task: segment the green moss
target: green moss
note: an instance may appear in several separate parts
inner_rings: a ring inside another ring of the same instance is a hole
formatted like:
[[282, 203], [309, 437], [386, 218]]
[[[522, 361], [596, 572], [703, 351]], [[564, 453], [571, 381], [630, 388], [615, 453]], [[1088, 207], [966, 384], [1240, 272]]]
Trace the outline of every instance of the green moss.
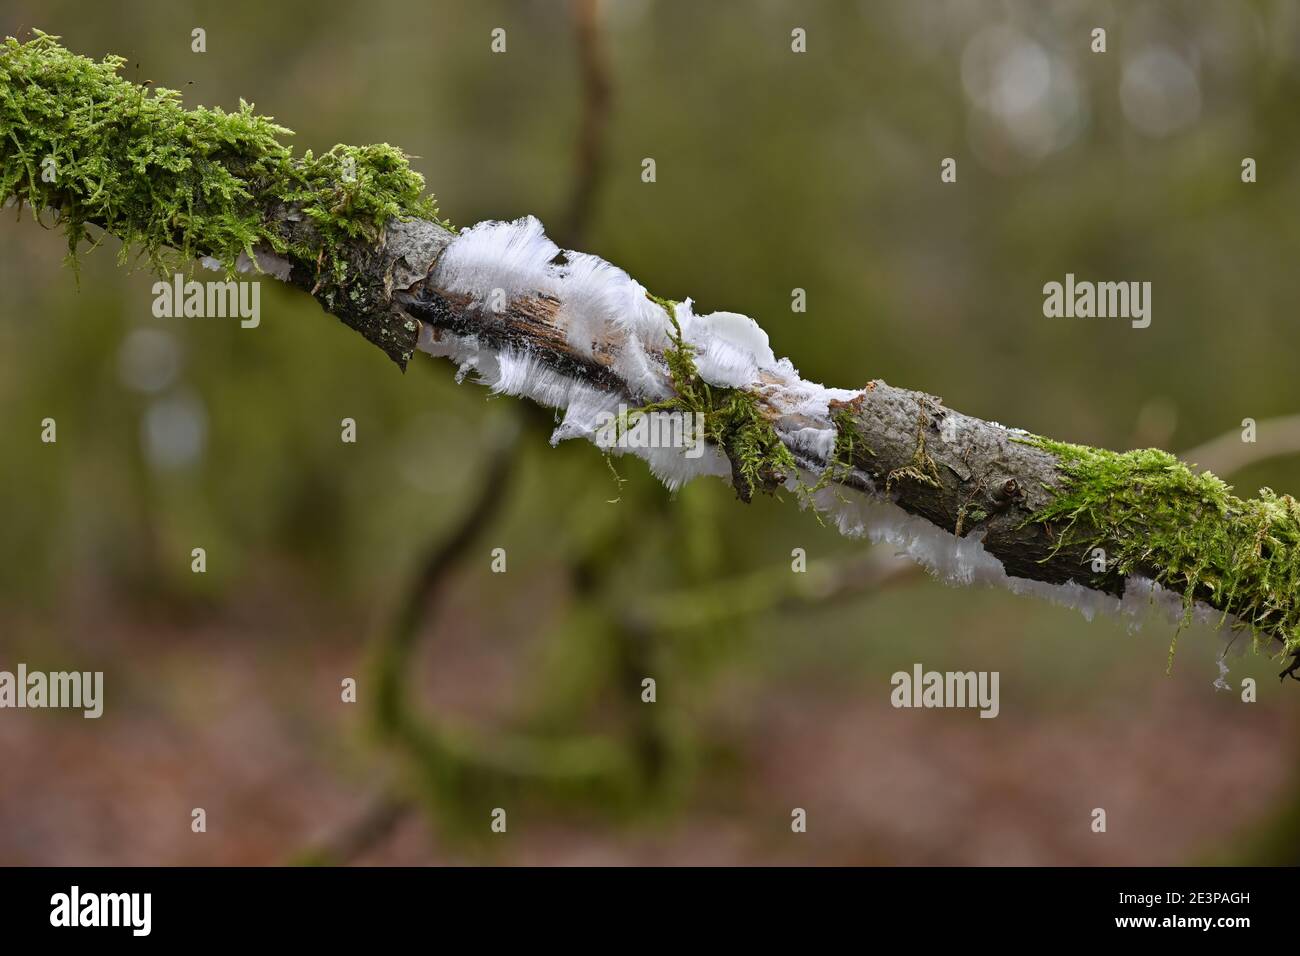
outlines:
[[710, 386], [699, 374], [692, 346], [685, 342], [675, 316], [675, 302], [646, 294], [664, 309], [673, 325], [672, 343], [664, 353], [676, 395], [672, 398], [633, 410], [628, 417], [659, 411], [699, 414], [703, 416], [705, 439], [722, 448], [732, 464], [734, 484], [738, 495], [748, 502], [757, 490], [772, 494], [788, 478], [798, 473], [798, 467], [793, 455], [780, 439], [773, 425], [763, 414], [756, 399], [742, 390]]
[[[626, 427], [636, 416], [655, 411], [668, 411], [703, 414], [705, 423], [705, 439], [722, 448], [732, 464], [735, 488], [742, 500], [749, 501], [755, 492], [774, 494], [789, 478], [798, 478], [799, 464], [753, 396], [740, 389], [710, 386], [699, 374], [692, 346], [685, 342], [675, 315], [676, 302], [647, 293], [648, 297], [665, 310], [673, 326], [672, 345], [665, 349], [665, 358], [676, 395], [670, 399], [630, 411], [621, 426]], [[848, 408], [839, 408], [830, 415], [837, 431], [833, 451], [817, 482], [810, 486], [796, 479], [796, 493], [808, 504], [816, 492], [852, 473], [855, 456], [861, 448], [873, 456]]]
[[[436, 204], [400, 150], [386, 144], [361, 147], [337, 146], [317, 157], [309, 151], [296, 159], [280, 138], [292, 134], [242, 101], [236, 113], [202, 107], [186, 111], [177, 91], [139, 87], [118, 75], [124, 61], [112, 55], [99, 62], [67, 52], [54, 37], [39, 32], [26, 44], [9, 37], [0, 48], [0, 202], [14, 198], [31, 206], [35, 215], [52, 208], [66, 232], [72, 262], [89, 223], [97, 224], [123, 240], [122, 260], [138, 249], [158, 271], [192, 263], [200, 254], [214, 257], [232, 272], [238, 255], [263, 245], [316, 267], [319, 284], [343, 285], [348, 277], [340, 246], [349, 239], [372, 238], [394, 217], [437, 218]], [[277, 227], [279, 213], [292, 204], [318, 228], [313, 241], [292, 246]]]
[[918, 417], [916, 436], [916, 444], [913, 457], [907, 465], [893, 470], [886, 476], [885, 490], [887, 495], [897, 481], [906, 478], [937, 488], [940, 484], [936, 463], [926, 450], [926, 417], [923, 410]]
[[836, 408], [831, 413], [831, 419], [836, 431], [832, 452], [816, 483], [810, 486], [800, 485], [799, 491], [806, 502], [813, 506], [819, 523], [823, 523], [812, 497], [819, 491], [835, 483], [843, 483], [853, 474], [855, 455], [860, 449], [873, 456], [875, 452], [866, 443], [863, 435], [848, 408]]
[[836, 435], [831, 457], [823, 476], [826, 481], [836, 480], [852, 471], [856, 454], [860, 448], [874, 457], [875, 451], [866, 444], [864, 436], [856, 422], [852, 413], [848, 408], [836, 408], [830, 416], [836, 431]]
[[1262, 488], [1257, 499], [1240, 499], [1225, 482], [1208, 472], [1197, 474], [1167, 452], [1151, 449], [1117, 453], [1035, 437], [1024, 441], [1056, 455], [1065, 479], [1049, 505], [1033, 515], [1029, 521], [1064, 523], [1056, 548], [1106, 546], [1108, 571], [1151, 574], [1162, 584], [1182, 592], [1189, 618], [1193, 601], [1199, 599], [1245, 622], [1257, 636], [1266, 635], [1283, 641], [1287, 654], [1300, 649], [1300, 505], [1291, 497]]
[[989, 517], [989, 513], [983, 508], [978, 506], [970, 507], [969, 500], [958, 506], [957, 515], [953, 535], [959, 538]]

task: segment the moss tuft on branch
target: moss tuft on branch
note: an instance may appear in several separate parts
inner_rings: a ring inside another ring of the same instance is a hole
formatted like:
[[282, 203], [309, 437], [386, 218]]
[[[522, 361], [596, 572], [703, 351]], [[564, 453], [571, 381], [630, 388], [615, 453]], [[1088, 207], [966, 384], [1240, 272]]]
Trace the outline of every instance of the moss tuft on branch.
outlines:
[[712, 386], [702, 378], [696, 365], [692, 346], [684, 341], [672, 301], [650, 295], [652, 300], [664, 308], [673, 327], [672, 343], [663, 353], [674, 390], [675, 397], [633, 410], [630, 416], [662, 411], [703, 416], [705, 439], [723, 450], [732, 465], [733, 486], [740, 500], [750, 501], [756, 491], [773, 494], [787, 479], [798, 475], [797, 462], [754, 397], [745, 390]]
[[[34, 214], [54, 209], [68, 237], [69, 255], [73, 261], [88, 224], [96, 224], [123, 240], [122, 261], [136, 248], [160, 272], [210, 255], [232, 273], [241, 252], [255, 261], [255, 250], [265, 248], [317, 269], [317, 280], [342, 285], [348, 280], [343, 246], [348, 240], [377, 239], [388, 220], [407, 218], [437, 219], [437, 206], [401, 151], [386, 144], [358, 147], [338, 145], [318, 157], [309, 151], [297, 158], [280, 139], [293, 134], [242, 101], [236, 113], [202, 107], [186, 111], [176, 90], [139, 86], [119, 76], [124, 60], [111, 55], [98, 62], [66, 51], [55, 37], [39, 32], [26, 44], [9, 37], [0, 48], [0, 203], [14, 200], [31, 205]], [[300, 231], [289, 240], [280, 222], [297, 215], [316, 226], [304, 240]]]
[[1122, 574], [1153, 574], [1155, 580], [1182, 593], [1188, 620], [1197, 599], [1239, 618], [1257, 635], [1263, 633], [1284, 640], [1287, 654], [1300, 649], [1300, 502], [1264, 487], [1256, 499], [1242, 499], [1232, 494], [1232, 488], [1208, 471], [1197, 474], [1168, 452], [1150, 449], [1119, 453], [1035, 437], [1026, 441], [1057, 456], [1064, 480], [1050, 504], [1033, 515], [1030, 521], [1061, 524], [1056, 547], [1086, 550], [1105, 544], [1107, 565]]

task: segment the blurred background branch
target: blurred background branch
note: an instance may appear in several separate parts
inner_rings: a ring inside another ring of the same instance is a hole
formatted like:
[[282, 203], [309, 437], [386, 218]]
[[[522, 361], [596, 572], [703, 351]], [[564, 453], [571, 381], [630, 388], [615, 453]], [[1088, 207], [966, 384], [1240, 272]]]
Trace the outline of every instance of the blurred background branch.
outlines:
[[1182, 454], [1183, 459], [1222, 476], [1230, 475], [1272, 458], [1300, 454], [1300, 414], [1261, 420], [1255, 424], [1255, 437], [1253, 441], [1244, 441], [1242, 428], [1234, 428]]
[[582, 248], [586, 243], [599, 189], [606, 170], [607, 138], [611, 99], [611, 82], [602, 24], [602, 0], [569, 0], [581, 80], [581, 118], [577, 139], [570, 197], [562, 221], [559, 241], [568, 248]]

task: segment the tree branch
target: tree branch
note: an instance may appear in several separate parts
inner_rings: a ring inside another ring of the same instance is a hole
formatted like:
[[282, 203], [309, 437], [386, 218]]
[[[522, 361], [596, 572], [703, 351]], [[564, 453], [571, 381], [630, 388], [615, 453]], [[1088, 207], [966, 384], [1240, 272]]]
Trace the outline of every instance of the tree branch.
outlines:
[[[566, 410], [552, 442], [572, 437], [599, 439], [610, 415], [629, 426], [628, 408], [697, 420], [708, 443], [698, 458], [682, 447], [632, 447], [671, 488], [704, 473], [727, 478], [741, 498], [785, 488], [836, 519], [842, 530], [889, 541], [951, 580], [994, 582], [1092, 608], [1145, 605], [1164, 594], [1185, 621], [1197, 613], [1233, 622], [1293, 653], [1300, 645], [1300, 506], [1288, 495], [1241, 499], [1210, 473], [1195, 474], [1171, 455], [1151, 450], [1121, 454], [1052, 441], [949, 410], [939, 398], [874, 381], [854, 390], [832, 389], [802, 379], [791, 362], [775, 358], [759, 325], [736, 313], [695, 314], [690, 303], [656, 298], [621, 270], [593, 256], [556, 248], [535, 219], [483, 223], [457, 234], [437, 218], [419, 180], [392, 147], [337, 147], [320, 159], [296, 158], [274, 137], [283, 130], [252, 114], [184, 110], [166, 90], [147, 94], [116, 76], [117, 59], [95, 65], [40, 35], [28, 44], [9, 41], [0, 57], [4, 77], [1, 196], [60, 212], [75, 247], [85, 223], [97, 223], [156, 257], [164, 247], [211, 256], [227, 268], [275, 268], [404, 367], [415, 349], [449, 358], [495, 390]], [[42, 156], [59, 156], [56, 182], [39, 179]]]

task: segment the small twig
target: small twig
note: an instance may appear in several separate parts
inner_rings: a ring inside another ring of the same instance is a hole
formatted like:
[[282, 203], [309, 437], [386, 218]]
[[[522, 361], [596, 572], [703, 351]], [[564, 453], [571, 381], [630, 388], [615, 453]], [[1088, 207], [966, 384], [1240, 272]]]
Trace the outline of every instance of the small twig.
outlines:
[[1281, 672], [1279, 677], [1282, 682], [1289, 676], [1300, 682], [1300, 676], [1297, 672], [1300, 668], [1300, 649], [1292, 653], [1291, 661], [1290, 665]]

